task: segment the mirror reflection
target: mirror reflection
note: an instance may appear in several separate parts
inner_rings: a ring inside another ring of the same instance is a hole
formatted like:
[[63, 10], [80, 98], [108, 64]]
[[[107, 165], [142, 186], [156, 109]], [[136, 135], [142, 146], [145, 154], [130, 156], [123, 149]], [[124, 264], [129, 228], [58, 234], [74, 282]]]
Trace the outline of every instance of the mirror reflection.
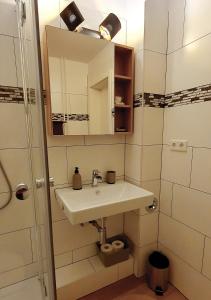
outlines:
[[110, 42], [81, 34], [49, 26], [46, 26], [45, 60], [46, 68], [46, 83], [48, 124], [49, 132], [54, 135], [71, 135], [110, 134], [114, 134], [114, 118], [112, 113], [114, 106], [114, 44]]

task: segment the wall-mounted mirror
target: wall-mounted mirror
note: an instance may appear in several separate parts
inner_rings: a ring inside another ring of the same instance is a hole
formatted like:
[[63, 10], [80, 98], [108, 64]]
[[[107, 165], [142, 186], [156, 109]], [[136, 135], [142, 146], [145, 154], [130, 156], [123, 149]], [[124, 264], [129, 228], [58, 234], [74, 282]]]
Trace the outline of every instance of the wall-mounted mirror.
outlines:
[[114, 44], [110, 42], [81, 34], [49, 26], [46, 26], [46, 43], [45, 47], [46, 75], [47, 107], [48, 111], [48, 125], [51, 134], [58, 135], [77, 135], [100, 134], [113, 134], [114, 130], [114, 119], [112, 115], [112, 111], [114, 107]]
[[45, 78], [47, 98], [47, 121], [49, 134], [54, 135], [91, 135], [114, 134], [115, 131], [123, 132], [132, 132], [132, 126], [133, 94], [133, 49], [125, 46], [117, 45], [111, 42], [85, 35], [50, 26], [46, 26], [46, 34], [44, 51], [45, 63]]

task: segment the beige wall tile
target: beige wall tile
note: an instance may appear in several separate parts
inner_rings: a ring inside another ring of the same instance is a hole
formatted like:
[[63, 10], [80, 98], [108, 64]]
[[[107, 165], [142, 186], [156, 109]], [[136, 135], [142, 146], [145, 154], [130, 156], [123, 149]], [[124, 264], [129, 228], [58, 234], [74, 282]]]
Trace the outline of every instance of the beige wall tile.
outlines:
[[162, 108], [145, 107], [144, 109], [144, 113], [143, 138], [143, 144], [146, 145], [158, 145], [163, 143], [163, 117], [164, 109]]
[[51, 147], [53, 148], [48, 148], [49, 162], [49, 169], [50, 177], [53, 177], [55, 181], [55, 185], [62, 184], [64, 184], [68, 182], [67, 173], [67, 162], [66, 147]]
[[141, 277], [145, 275], [146, 274], [147, 262], [148, 257], [153, 251], [157, 250], [157, 243], [155, 243], [142, 247], [135, 247], [134, 254], [134, 273], [136, 277]]
[[106, 222], [107, 226], [107, 236], [110, 237], [123, 233], [123, 214], [119, 214], [117, 215], [111, 216], [107, 218]]
[[38, 267], [37, 263], [34, 263], [6, 272], [0, 274], [0, 288], [2, 288], [26, 279], [29, 278], [36, 276], [38, 273]]
[[9, 286], [3, 289], [1, 289], [0, 294], [2, 299], [11, 299], [15, 297], [17, 300], [21, 300], [23, 298], [23, 294], [26, 299], [29, 298], [32, 300], [42, 299], [42, 292], [40, 287], [40, 283], [36, 276], [35, 278], [30, 278], [26, 280], [19, 282], [11, 286]]
[[11, 0], [6, 0], [8, 1], [2, 1], [1, 5], [0, 14], [0, 34], [14, 36], [18, 36], [17, 22], [16, 19], [15, 3]]
[[211, 141], [209, 137], [209, 133], [211, 130], [210, 114], [209, 114], [211, 107], [211, 102], [207, 102], [199, 103], [192, 105], [184, 105], [170, 108], [166, 108], [164, 114], [164, 129], [163, 144], [170, 144], [171, 139], [183, 139], [188, 141], [188, 146], [203, 147], [211, 147]]
[[135, 52], [135, 79], [134, 77], [135, 82], [134, 86], [135, 94], [137, 94], [143, 92], [143, 75], [142, 77], [143, 71], [143, 50], [138, 50], [140, 51]]
[[140, 241], [139, 246], [144, 246], [157, 242], [158, 236], [158, 213], [154, 213], [143, 216], [140, 216]]
[[168, 217], [161, 213], [159, 220], [159, 242], [163, 244], [164, 246], [168, 248], [181, 258], [192, 266], [192, 267], [200, 272], [201, 271], [204, 243], [204, 236], [201, 234], [178, 222]]
[[[199, 38], [211, 32], [211, 24], [210, 20], [211, 14], [210, 12], [211, 8], [211, 4], [209, 0], [203, 0], [203, 5], [199, 5], [199, 2], [196, 0], [187, 0], [186, 3], [185, 23], [184, 26], [184, 44], [190, 43]], [[201, 24], [198, 27], [197, 24]]]
[[120, 176], [124, 175], [124, 144], [118, 144], [116, 145], [102, 145], [70, 147], [68, 149], [68, 165], [69, 181], [71, 181], [73, 172], [75, 167], [77, 166], [80, 168], [80, 172], [82, 177], [82, 181], [91, 181], [91, 178], [93, 169], [97, 169], [101, 172], [103, 177], [104, 177], [107, 170], [115, 170], [117, 175]]
[[73, 263], [73, 252], [72, 251], [58, 255], [55, 256], [55, 267], [58, 268], [62, 267], [66, 265], [68, 265]]
[[144, 54], [144, 91], [150, 93], [160, 94], [164, 94], [165, 92], [165, 82], [166, 62], [166, 55], [151, 51], [145, 49]]
[[84, 136], [49, 136], [48, 134], [47, 139], [47, 141], [48, 147], [59, 146], [67, 146], [80, 145], [84, 145]]
[[142, 107], [138, 107], [134, 109], [134, 131], [132, 135], [126, 136], [126, 142], [127, 144], [142, 145], [143, 143], [143, 126], [144, 110]]
[[160, 203], [160, 208], [161, 212], [162, 212], [170, 216], [172, 212], [171, 213], [172, 208], [172, 204], [173, 190], [173, 184], [170, 182], [162, 180], [161, 182], [161, 186]]
[[51, 207], [52, 217], [53, 221], [57, 221], [59, 220], [66, 219], [66, 217], [63, 211], [59, 205], [57, 200], [56, 197], [55, 193], [55, 189], [60, 188], [64, 188], [68, 186], [66, 185], [63, 185], [59, 186], [55, 186], [55, 187], [50, 189], [51, 203]]
[[71, 283], [79, 280], [94, 273], [94, 270], [91, 264], [88, 260], [83, 260], [83, 261], [72, 264], [73, 265], [66, 266], [62, 268], [58, 268], [56, 271], [56, 282], [57, 288], [60, 288]]
[[[5, 130], [1, 130], [0, 147], [1, 148], [23, 148], [27, 146], [26, 129], [25, 121], [24, 106], [19, 104], [10, 104], [6, 103], [6, 104], [1, 103], [0, 106], [0, 128], [4, 129]], [[10, 120], [10, 122], [7, 121]], [[4, 125], [7, 124], [7, 126]]]
[[15, 59], [14, 44], [14, 40], [13, 38], [8, 36], [0, 35], [1, 54], [0, 61], [1, 68], [0, 73], [0, 83], [1, 85], [10, 86], [17, 86], [16, 68]]
[[145, 1], [145, 41], [144, 39], [145, 45], [145, 49], [147, 49], [166, 54], [167, 44], [167, 40], [168, 18], [168, 8], [167, 4], [165, 0], [158, 0], [156, 1], [152, 0], [149, 0]]
[[140, 216], [133, 211], [132, 211], [124, 214], [124, 232], [131, 240], [134, 244], [138, 246], [140, 242]]
[[73, 250], [73, 262], [75, 262], [91, 257], [96, 255], [97, 253], [97, 247], [95, 243], [93, 244], [92, 244], [76, 249]]
[[211, 297], [211, 287], [210, 280], [209, 280], [200, 273], [196, 271], [166, 248], [161, 245], [160, 244], [159, 248], [163, 253], [169, 257], [171, 264], [170, 277], [170, 281], [176, 288], [180, 290], [180, 292], [184, 294], [187, 299], [196, 300], [202, 299], [205, 300], [209, 300]]
[[[160, 193], [160, 180], [154, 180], [152, 181], [148, 181], [142, 182], [141, 181], [140, 186], [143, 188], [153, 193], [154, 193], [154, 197], [158, 200], [159, 203]], [[148, 213], [145, 208], [143, 208], [138, 211], [138, 212], [140, 215], [144, 215], [148, 214]], [[155, 212], [159, 210], [159, 204], [158, 202], [158, 206], [156, 210], [155, 211]]]
[[154, 213], [145, 215], [143, 216], [139, 215], [135, 212], [132, 211], [125, 214], [124, 225], [124, 232], [133, 242], [136, 246], [141, 247], [142, 247], [148, 244], [151, 244], [157, 241], [158, 235], [158, 213]]
[[168, 1], [169, 7], [169, 17], [168, 36], [168, 53], [176, 50], [177, 49], [182, 47], [183, 37], [183, 29], [185, 14], [185, 0], [181, 0], [173, 1], [175, 0], [170, 0]]
[[59, 300], [74, 300], [91, 293], [97, 290], [113, 283], [117, 281], [118, 279], [118, 267], [119, 266], [115, 265], [107, 268], [103, 267], [99, 269], [101, 270], [95, 272], [87, 277], [80, 280], [76, 281], [57, 290]]
[[211, 184], [210, 186], [211, 178], [211, 160], [210, 162], [211, 149], [204, 149], [200, 148], [196, 149], [197, 148], [193, 149], [193, 159], [192, 168], [191, 183], [191, 187], [192, 187], [196, 189], [210, 193], [211, 193]]
[[135, 145], [128, 145], [127, 143], [126, 147], [125, 158], [125, 174], [126, 176], [139, 182], [140, 182], [141, 178], [141, 161], [142, 151], [142, 147]]
[[0, 236], [0, 271], [3, 272], [11, 270], [32, 263], [32, 251], [31, 247], [30, 230], [20, 230], [22, 231], [18, 231], [6, 234]]
[[[166, 89], [166, 94], [187, 89], [210, 83], [211, 71], [207, 63], [209, 57], [211, 42], [211, 38], [209, 34], [207, 36], [194, 42], [179, 50], [168, 55], [167, 58], [167, 66]], [[183, 74], [183, 76], [180, 75]]]
[[69, 221], [67, 220], [64, 220], [53, 223], [53, 231], [54, 247], [55, 255], [56, 255], [71, 251], [71, 250], [79, 248], [94, 243], [98, 240], [99, 240], [99, 235], [97, 231], [94, 227], [89, 224], [85, 224], [85, 226], [76, 225], [76, 226], [71, 225]]
[[[0, 156], [3, 166], [4, 166], [12, 186], [12, 189], [15, 190], [17, 185], [18, 184], [22, 182], [26, 183], [30, 188], [31, 184], [29, 170], [29, 161], [28, 150], [26, 149], [7, 149], [3, 150], [0, 150]], [[6, 192], [8, 191], [8, 187], [2, 172], [0, 172], [0, 180], [2, 184], [1, 183], [0, 191], [2, 192]]]
[[140, 183], [140, 185], [142, 188], [147, 190], [155, 194], [154, 195], [159, 201], [160, 195], [160, 180], [150, 180], [148, 181], [144, 181]]
[[206, 238], [205, 241], [205, 247], [204, 251], [203, 266], [202, 273], [210, 279], [211, 279], [211, 240], [210, 238]]
[[191, 161], [192, 157], [192, 148], [188, 147], [187, 152], [181, 152], [171, 151], [170, 147], [165, 145], [163, 146], [162, 161], [162, 171], [161, 178], [168, 181], [172, 181], [172, 182], [181, 184], [187, 186], [190, 184]]
[[[33, 208], [33, 201], [31, 197], [30, 197], [24, 201], [20, 201], [16, 198], [14, 194], [12, 200], [9, 205], [2, 210], [0, 210], [0, 234], [7, 233], [13, 231], [15, 231], [29, 227], [32, 227], [34, 223]], [[0, 195], [0, 206], [8, 200], [9, 194], [5, 193], [1, 194]]]
[[154, 146], [143, 146], [142, 159], [142, 181], [160, 179], [161, 171], [161, 156], [162, 146], [156, 146], [158, 145]]
[[179, 185], [175, 185], [173, 192], [173, 202], [172, 207], [173, 217], [179, 221], [189, 226], [202, 233], [211, 237], [211, 221], [210, 217], [211, 201], [211, 195], [206, 194], [202, 192], [187, 188]]
[[129, 256], [131, 257], [127, 260], [118, 264], [118, 280], [120, 280], [129, 276], [133, 274], [134, 270], [134, 260], [132, 256]]
[[121, 135], [101, 135], [97, 136], [92, 135], [88, 136], [85, 136], [85, 144], [88, 145], [96, 145], [113, 144], [124, 144], [125, 142], [125, 136]]

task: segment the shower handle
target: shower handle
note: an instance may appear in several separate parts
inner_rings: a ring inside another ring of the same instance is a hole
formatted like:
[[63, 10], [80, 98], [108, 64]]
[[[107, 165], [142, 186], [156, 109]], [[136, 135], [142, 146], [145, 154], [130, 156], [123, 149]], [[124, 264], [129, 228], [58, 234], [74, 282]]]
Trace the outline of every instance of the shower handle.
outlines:
[[24, 184], [25, 183], [21, 183], [16, 186], [16, 190], [15, 194], [17, 199], [20, 200], [26, 200], [29, 196], [29, 190], [28, 185]]

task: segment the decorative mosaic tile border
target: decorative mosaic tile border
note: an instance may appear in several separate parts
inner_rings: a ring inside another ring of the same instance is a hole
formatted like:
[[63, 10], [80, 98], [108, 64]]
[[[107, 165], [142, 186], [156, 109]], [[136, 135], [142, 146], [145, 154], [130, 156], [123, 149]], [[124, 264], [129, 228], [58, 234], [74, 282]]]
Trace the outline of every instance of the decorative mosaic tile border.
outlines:
[[58, 122], [75, 121], [89, 121], [89, 115], [87, 114], [65, 114], [57, 113], [53, 113], [52, 116], [52, 121]]
[[197, 103], [202, 102], [211, 101], [211, 84], [207, 84], [207, 85], [200, 86], [195, 88], [192, 88], [185, 90], [169, 94], [166, 95], [166, 96], [158, 94], [148, 93], [144, 93], [144, 99], [142, 99], [142, 94], [139, 94], [135, 95], [134, 100], [134, 108], [142, 106], [142, 100], [145, 107], [160, 107], [160, 108], [177, 106]]
[[23, 103], [24, 101], [23, 89], [19, 87], [4, 86], [0, 86], [0, 102], [3, 103]]
[[134, 108], [142, 106], [143, 97], [142, 93], [139, 93], [134, 95], [134, 100], [133, 104]]
[[[144, 93], [144, 100], [141, 93], [136, 94], [134, 97], [134, 108], [139, 107], [143, 105], [147, 107], [170, 107], [190, 104], [208, 101], [211, 101], [211, 84], [207, 84], [202, 86], [196, 87], [166, 95], [166, 96], [158, 94], [148, 93]], [[24, 104], [24, 99], [23, 88], [19, 87], [4, 86], [0, 86], [0, 103], [15, 103]], [[80, 121], [85, 121], [89, 120], [89, 116], [86, 114], [71, 114], [65, 116], [65, 120]], [[30, 102], [34, 104], [36, 100], [35, 90], [31, 88], [27, 90]], [[52, 121], [64, 121], [64, 116], [61, 114], [54, 114]], [[43, 91], [44, 100], [45, 102], [47, 92]]]
[[165, 107], [171, 107], [175, 106], [184, 105], [202, 102], [211, 101], [211, 84], [207, 84], [207, 85], [200, 86], [195, 88], [190, 88], [190, 89], [177, 92], [171, 94], [167, 94], [165, 97]]
[[[24, 102], [24, 95], [23, 88], [21, 87], [3, 86], [0, 86], [0, 103], [12, 103], [23, 104]], [[35, 89], [29, 88], [27, 90], [28, 95], [28, 99], [30, 99], [30, 103], [34, 104], [36, 100], [35, 93]]]
[[163, 108], [165, 105], [165, 97], [164, 95], [148, 93], [144, 93], [144, 106], [147, 107], [159, 107]]

